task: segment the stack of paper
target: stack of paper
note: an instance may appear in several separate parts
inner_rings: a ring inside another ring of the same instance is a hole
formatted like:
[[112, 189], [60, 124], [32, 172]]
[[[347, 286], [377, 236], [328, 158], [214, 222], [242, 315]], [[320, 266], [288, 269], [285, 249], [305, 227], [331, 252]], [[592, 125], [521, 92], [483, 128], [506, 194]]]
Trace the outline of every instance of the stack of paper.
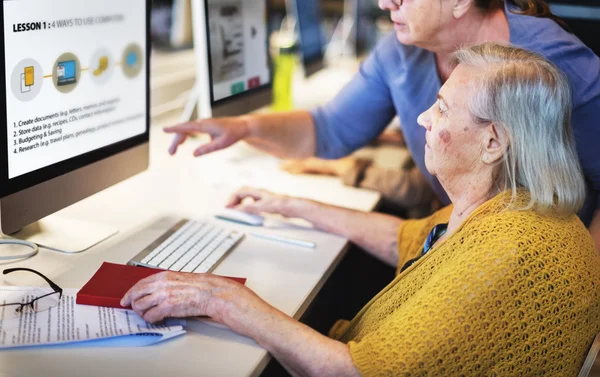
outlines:
[[[76, 289], [64, 289], [62, 298], [57, 306], [42, 312], [27, 312], [19, 316], [14, 315], [15, 306], [0, 306], [0, 349], [23, 347], [77, 343], [81, 346], [143, 346], [152, 344], [178, 336], [185, 333], [184, 326], [151, 325], [131, 310], [81, 305], [76, 304]], [[16, 296], [24, 295], [33, 288], [25, 287], [0, 287], [0, 304], [13, 303]], [[53, 292], [49, 287], [45, 292]]]

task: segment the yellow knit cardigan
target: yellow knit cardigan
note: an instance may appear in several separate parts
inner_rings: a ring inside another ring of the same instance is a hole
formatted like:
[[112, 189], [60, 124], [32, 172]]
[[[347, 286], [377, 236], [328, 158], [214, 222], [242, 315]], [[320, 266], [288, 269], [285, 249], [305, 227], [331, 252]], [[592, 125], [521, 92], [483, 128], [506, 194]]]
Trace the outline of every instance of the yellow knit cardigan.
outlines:
[[[506, 193], [497, 196], [481, 206], [449, 237], [435, 245], [429, 253], [397, 277], [362, 309], [352, 321], [340, 321], [331, 329], [330, 336], [348, 343], [354, 363], [363, 376], [576, 376], [594, 337], [600, 330], [600, 260], [588, 231], [576, 216], [563, 217], [539, 214], [532, 210], [522, 211], [506, 210]], [[425, 219], [404, 222], [398, 232], [400, 265], [420, 254], [425, 238], [434, 225], [449, 221], [452, 207], [448, 207]], [[520, 193], [518, 201], [525, 202], [529, 199], [525, 193]]]

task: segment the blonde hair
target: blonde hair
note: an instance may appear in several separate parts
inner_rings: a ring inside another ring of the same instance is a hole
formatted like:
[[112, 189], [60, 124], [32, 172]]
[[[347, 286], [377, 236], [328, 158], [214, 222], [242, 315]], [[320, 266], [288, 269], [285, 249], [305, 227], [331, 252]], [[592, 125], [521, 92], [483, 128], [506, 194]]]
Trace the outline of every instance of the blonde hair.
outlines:
[[561, 214], [574, 214], [581, 208], [585, 199], [585, 187], [583, 175], [577, 156], [572, 130], [570, 125], [572, 100], [570, 86], [565, 76], [550, 62], [541, 56], [519, 48], [495, 43], [488, 43], [460, 49], [453, 56], [451, 63], [455, 65], [461, 64], [483, 70], [478, 89], [470, 101], [470, 111], [476, 122], [482, 124], [493, 123], [501, 134], [508, 140], [508, 148], [495, 172], [495, 182], [499, 190], [512, 189], [512, 199], [509, 207], [516, 207], [517, 188], [524, 188], [530, 192], [530, 202], [523, 209], [533, 208], [541, 212], [553, 210]]

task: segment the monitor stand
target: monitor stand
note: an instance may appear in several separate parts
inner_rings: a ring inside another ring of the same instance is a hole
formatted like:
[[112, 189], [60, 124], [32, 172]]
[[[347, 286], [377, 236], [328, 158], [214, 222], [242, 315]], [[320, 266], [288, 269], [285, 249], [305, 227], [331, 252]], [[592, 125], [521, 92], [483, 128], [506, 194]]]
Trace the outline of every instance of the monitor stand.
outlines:
[[83, 221], [65, 218], [52, 215], [30, 225], [11, 235], [11, 237], [36, 243], [40, 247], [64, 253], [74, 254], [82, 252], [109, 238], [117, 233], [118, 229], [102, 224]]

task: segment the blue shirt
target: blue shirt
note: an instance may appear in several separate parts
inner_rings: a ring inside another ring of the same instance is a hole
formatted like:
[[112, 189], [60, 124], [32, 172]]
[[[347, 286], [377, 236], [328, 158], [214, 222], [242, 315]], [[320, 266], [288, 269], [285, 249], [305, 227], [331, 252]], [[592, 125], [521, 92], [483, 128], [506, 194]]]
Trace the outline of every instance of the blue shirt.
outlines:
[[[424, 159], [425, 129], [417, 124], [417, 117], [433, 104], [442, 85], [438, 74], [434, 53], [415, 46], [402, 45], [396, 38], [395, 33], [391, 33], [382, 40], [361, 66], [360, 70], [346, 87], [329, 103], [311, 111], [316, 126], [317, 144], [317, 156], [324, 158], [338, 158], [347, 155], [371, 142], [380, 134], [395, 115], [399, 115], [405, 140], [416, 164], [431, 184], [438, 198], [446, 204], [450, 203], [447, 195], [435, 177], [431, 176], [426, 169]], [[588, 193], [585, 205], [580, 214], [582, 221], [589, 226], [595, 207], [600, 209], [600, 59], [575, 36], [567, 32], [550, 19], [515, 14], [506, 9], [510, 33], [510, 40], [513, 45], [539, 53], [557, 65], [568, 77], [573, 89], [573, 107], [572, 122], [579, 159], [586, 179]]]

